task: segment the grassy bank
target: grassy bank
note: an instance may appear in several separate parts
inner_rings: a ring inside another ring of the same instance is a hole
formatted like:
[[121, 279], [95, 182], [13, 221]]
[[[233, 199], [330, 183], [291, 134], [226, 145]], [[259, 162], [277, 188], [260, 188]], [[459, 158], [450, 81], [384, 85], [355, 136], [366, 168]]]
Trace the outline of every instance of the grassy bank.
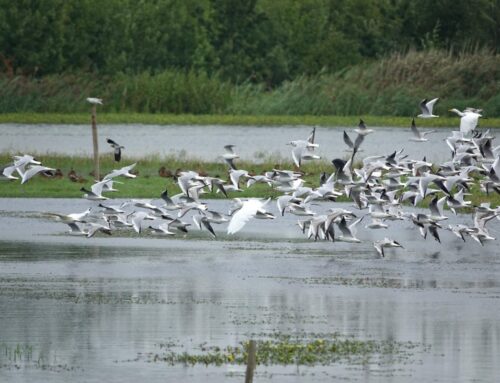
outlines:
[[[384, 126], [409, 128], [411, 119], [407, 117], [363, 115], [357, 116], [323, 116], [305, 115], [301, 116], [281, 115], [213, 115], [171, 114], [127, 113], [98, 113], [98, 124], [143, 124], [166, 125], [211, 125], [274, 126], [293, 125], [354, 127], [362, 117], [369, 126]], [[7, 113], [0, 115], [0, 123], [45, 124], [90, 124], [90, 113]], [[436, 127], [450, 127], [459, 128], [459, 118], [451, 116], [432, 119], [421, 119], [417, 121], [419, 126]], [[481, 128], [500, 128], [500, 118], [481, 119]]]
[[[180, 190], [172, 177], [159, 177], [159, 169], [163, 167], [172, 174], [179, 170], [194, 170], [201, 174], [228, 179], [227, 165], [223, 163], [211, 163], [194, 160], [180, 160], [173, 157], [158, 158], [154, 157], [140, 159], [132, 158], [123, 158], [121, 165], [117, 165], [110, 156], [101, 156], [101, 171], [104, 175], [117, 168], [136, 162], [138, 163], [134, 169], [138, 175], [136, 179], [125, 179], [121, 177], [116, 180], [124, 183], [115, 185], [119, 191], [106, 194], [111, 198], [158, 198], [166, 186], [171, 194], [178, 194]], [[93, 170], [93, 163], [92, 158], [46, 155], [36, 157], [46, 166], [61, 170], [63, 176], [59, 178], [49, 178], [38, 175], [21, 186], [20, 181], [0, 182], [0, 197], [31, 197], [78, 198], [84, 194], [79, 190], [83, 186], [88, 188], [92, 185], [94, 178], [91, 174]], [[309, 186], [318, 186], [319, 176], [322, 171], [332, 171], [332, 166], [324, 161], [319, 163], [306, 163], [303, 167], [305, 179], [309, 182]], [[258, 174], [276, 167], [287, 169], [293, 169], [292, 162], [265, 162], [261, 164], [256, 164], [240, 161], [239, 166], [253, 174]], [[257, 184], [242, 192], [233, 192], [228, 197], [273, 197], [280, 194], [270, 189], [267, 185]], [[82, 178], [81, 182], [71, 182], [67, 175], [72, 169]], [[0, 164], [6, 164], [10, 162], [11, 158], [10, 154], [0, 154]], [[204, 195], [204, 198], [225, 198], [222, 194], [216, 192]]]
[[[5, 121], [25, 122], [30, 113], [49, 113], [44, 121], [38, 120], [33, 122], [85, 122], [89, 108], [84, 98], [91, 96], [104, 98], [104, 105], [99, 108], [104, 122], [189, 123], [214, 123], [269, 124], [286, 123], [331, 124], [330, 116], [405, 116], [391, 123], [391, 117], [384, 117], [374, 125], [407, 125], [407, 118], [420, 112], [417, 104], [424, 98], [441, 98], [434, 111], [440, 116], [449, 116], [448, 110], [453, 107], [461, 109], [467, 106], [483, 108], [487, 117], [500, 117], [500, 56], [484, 51], [459, 54], [437, 50], [422, 52], [408, 52], [346, 68], [336, 73], [320, 73], [288, 80], [273, 88], [263, 84], [249, 82], [237, 85], [214, 75], [210, 76], [203, 72], [167, 71], [154, 74], [145, 73], [132, 75], [99, 76], [87, 73], [52, 75], [39, 78], [0, 75], [0, 111]], [[437, 118], [431, 124], [453, 126], [458, 124]], [[483, 123], [494, 127], [498, 121], [489, 120]], [[70, 118], [65, 113], [83, 113]], [[356, 118], [345, 117], [351, 122]]]
[[[138, 162], [134, 169], [137, 173], [137, 179], [125, 179], [120, 177], [116, 180], [123, 183], [114, 186], [120, 191], [105, 194], [110, 198], [145, 198], [152, 199], [159, 198], [161, 194], [167, 187], [171, 196], [181, 191], [172, 177], [161, 177], [158, 171], [163, 167], [172, 174], [179, 170], [193, 170], [201, 174], [229, 180], [227, 167], [224, 163], [206, 162], [190, 159], [181, 160], [175, 157], [123, 158], [121, 165], [117, 166], [109, 154], [108, 156], [101, 156], [101, 171], [104, 175], [119, 167]], [[79, 190], [83, 186], [89, 188], [94, 183], [93, 170], [93, 162], [91, 158], [71, 156], [43, 155], [37, 157], [46, 166], [61, 170], [63, 176], [50, 178], [38, 175], [22, 186], [19, 181], [6, 181], [0, 182], [0, 197], [29, 198], [80, 198], [84, 194]], [[334, 169], [332, 165], [325, 160], [310, 162], [305, 162], [301, 168], [306, 182], [305, 186], [318, 187], [321, 172], [331, 173]], [[269, 160], [259, 164], [242, 161], [238, 162], [239, 168], [247, 170], [252, 174], [260, 174], [273, 168], [290, 169], [295, 168], [291, 162], [282, 160]], [[244, 197], [276, 197], [282, 194], [264, 184], [254, 184], [248, 189], [243, 185], [244, 192], [229, 192], [229, 198]], [[481, 192], [477, 186], [473, 186], [471, 191], [472, 195], [468, 198], [474, 206], [484, 202], [491, 202], [494, 207], [500, 205], [500, 194], [487, 195]], [[3, 152], [0, 156], [0, 166], [10, 162], [12, 155]], [[222, 194], [214, 192], [202, 195], [205, 199], [225, 198]], [[73, 169], [80, 178], [80, 182], [73, 182], [68, 178], [68, 174]], [[344, 196], [338, 201], [347, 201]], [[427, 207], [427, 202], [422, 205]]]

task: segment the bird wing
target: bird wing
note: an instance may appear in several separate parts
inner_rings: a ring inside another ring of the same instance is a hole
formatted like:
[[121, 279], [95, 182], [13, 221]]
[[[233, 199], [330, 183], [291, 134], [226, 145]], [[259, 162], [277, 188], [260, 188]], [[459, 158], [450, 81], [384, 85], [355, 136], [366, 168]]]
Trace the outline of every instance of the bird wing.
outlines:
[[437, 205], [438, 201], [438, 200], [437, 196], [430, 201], [429, 206], [430, 211], [433, 216], [439, 216], [441, 215]]
[[234, 154], [234, 152], [233, 147], [236, 145], [225, 145], [224, 148], [228, 153], [233, 154]]
[[210, 233], [213, 237], [214, 238], [216, 238], [216, 235], [214, 230], [210, 223], [206, 217], [203, 217], [201, 221], [201, 222]]
[[419, 131], [416, 126], [415, 121], [413, 118], [411, 126], [411, 130], [415, 137], [420, 139], [421, 137], [421, 135]]
[[343, 139], [345, 143], [348, 147], [352, 149], [354, 146], [353, 142], [352, 141], [346, 132], [344, 130], [343, 135]]
[[230, 172], [230, 178], [233, 185], [237, 188], [239, 188], [239, 181], [240, 177], [244, 175], [247, 172], [245, 171], [239, 170], [235, 170]]
[[438, 102], [439, 98], [433, 98], [433, 99], [426, 103], [425, 105], [430, 114], [432, 114], [432, 110], [434, 109], [434, 105]]
[[437, 230], [437, 226], [433, 225], [430, 225], [428, 228], [429, 231], [433, 237], [437, 242], [441, 243], [441, 242], [438, 231]]
[[200, 230], [202, 229], [201, 224], [202, 220], [204, 217], [203, 215], [199, 214], [198, 215], [194, 215], [192, 218], [194, 223], [196, 227]]
[[426, 98], [422, 100], [419, 105], [422, 113], [424, 115], [428, 115], [430, 114], [428, 109], [427, 106], [427, 100]]
[[382, 257], [384, 257], [385, 256], [383, 247], [381, 243], [379, 242], [375, 242], [374, 245], [374, 247], [379, 255]]
[[293, 160], [297, 167], [300, 167], [303, 153], [305, 149], [305, 147], [301, 146], [297, 146], [292, 150], [292, 154]]
[[429, 113], [430, 114], [432, 115], [433, 111], [433, 108], [436, 103], [439, 99], [438, 97], [427, 102], [425, 106]]
[[113, 140], [108, 138], [107, 137], [106, 142], [109, 144], [113, 147], [118, 146], [120, 145], [118, 144]]
[[67, 222], [69, 223], [65, 223], [69, 226], [70, 230], [70, 233], [81, 233], [82, 231], [80, 227], [74, 222]]
[[289, 195], [284, 195], [277, 198], [277, 205], [278, 209], [282, 216], [284, 215], [285, 209], [287, 206], [289, 202], [293, 197]]
[[460, 120], [460, 132], [464, 134], [467, 134], [473, 131], [477, 126], [479, 116], [478, 114], [469, 112], [464, 115]]
[[29, 180], [31, 178], [40, 172], [48, 170], [56, 170], [47, 167], [41, 166], [32, 166], [32, 167], [28, 169], [25, 173], [22, 174], [22, 180], [21, 184], [23, 184]]
[[315, 137], [315, 133], [316, 127], [313, 127], [313, 129], [310, 134], [307, 140], [309, 143], [310, 144], [314, 144]]
[[106, 183], [110, 180], [103, 180], [92, 185], [91, 188], [92, 193], [93, 193], [98, 196], [100, 196], [102, 195], [102, 191], [105, 183]]
[[355, 236], [357, 231], [356, 229], [356, 225], [360, 223], [363, 220], [364, 216], [363, 216], [353, 222], [348, 226], [349, 230], [353, 236]]
[[364, 136], [360, 134], [359, 133], [355, 140], [353, 147], [353, 148], [356, 152], [359, 148], [364, 139]]
[[2, 173], [5, 177], [15, 179], [19, 178], [11, 175], [17, 170], [17, 166], [13, 165], [9, 166], [7, 166], [2, 169]]
[[262, 206], [262, 202], [258, 200], [248, 200], [243, 202], [243, 206], [233, 215], [227, 229], [227, 234], [233, 234], [241, 230], [244, 226], [257, 212]]
[[345, 218], [346, 217], [342, 217], [342, 219], [338, 224], [339, 228], [345, 237], [351, 237], [353, 236], [351, 232], [351, 231], [347, 225]]

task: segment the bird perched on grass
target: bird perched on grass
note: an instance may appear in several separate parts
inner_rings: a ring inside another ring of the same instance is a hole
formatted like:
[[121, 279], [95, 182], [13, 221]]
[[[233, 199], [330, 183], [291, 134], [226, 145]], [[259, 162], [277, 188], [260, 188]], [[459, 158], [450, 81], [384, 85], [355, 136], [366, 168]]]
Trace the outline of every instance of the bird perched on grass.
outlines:
[[107, 137], [106, 141], [114, 150], [114, 158], [116, 162], [120, 162], [121, 158], [121, 149], [125, 149], [125, 147], [120, 145], [114, 141], [108, 138]]

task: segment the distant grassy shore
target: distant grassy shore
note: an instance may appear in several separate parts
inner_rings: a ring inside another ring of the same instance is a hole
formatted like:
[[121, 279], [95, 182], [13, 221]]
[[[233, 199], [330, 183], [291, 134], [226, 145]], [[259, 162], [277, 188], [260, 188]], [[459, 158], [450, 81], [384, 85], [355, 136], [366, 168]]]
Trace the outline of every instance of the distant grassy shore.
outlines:
[[[166, 186], [171, 196], [181, 191], [172, 177], [160, 177], [159, 172], [160, 168], [164, 167], [166, 173], [174, 174], [178, 170], [192, 170], [201, 174], [228, 179], [228, 167], [222, 162], [204, 162], [193, 159], [181, 160], [173, 157], [123, 158], [120, 164], [115, 163], [110, 156], [101, 156], [101, 176], [121, 167], [137, 162], [134, 169], [137, 173], [137, 179], [116, 178], [118, 182], [114, 187], [120, 191], [106, 194], [108, 198], [159, 198]], [[30, 180], [22, 186], [19, 180], [0, 182], [0, 197], [35, 197], [74, 198], [80, 197], [84, 194], [79, 189], [84, 186], [88, 188], [95, 182], [92, 174], [93, 162], [91, 158], [82, 157], [51, 155], [34, 156], [46, 166], [61, 170], [64, 175], [60, 178], [50, 178], [39, 175]], [[256, 164], [242, 161], [238, 162], [239, 167], [247, 170], [254, 175], [278, 167], [285, 169], [293, 169], [292, 162], [279, 161]], [[312, 187], [317, 186], [320, 173], [324, 171], [332, 172], [333, 167], [326, 162], [306, 163], [303, 167], [306, 179]], [[242, 192], [231, 193], [228, 197], [261, 197], [274, 196], [280, 194], [270, 189], [267, 185], [257, 184]], [[81, 182], [71, 182], [67, 175], [72, 169], [81, 177]], [[0, 156], [0, 166], [11, 162], [11, 155], [3, 152]], [[221, 193], [204, 194], [202, 198], [225, 198]]]
[[[411, 117], [379, 116], [366, 115], [352, 116], [281, 115], [219, 115], [215, 114], [205, 115], [183, 114], [120, 113], [98, 113], [97, 119], [99, 124], [142, 124], [165, 125], [222, 125], [263, 126], [299, 125], [318, 126], [356, 126], [361, 118], [370, 126], [410, 127]], [[0, 123], [45, 124], [90, 124], [90, 113], [5, 113], [0, 115]], [[459, 117], [447, 116], [432, 119], [420, 119], [416, 122], [419, 126], [436, 127], [459, 127]], [[482, 128], [500, 128], [500, 118], [488, 118], [480, 121]]]
[[[113, 186], [120, 191], [104, 194], [110, 198], [140, 198], [155, 199], [160, 198], [160, 194], [167, 188], [170, 195], [178, 194], [180, 190], [172, 176], [162, 177], [159, 173], [160, 168], [164, 167], [164, 173], [173, 174], [178, 170], [193, 170], [201, 174], [226, 179], [229, 184], [227, 166], [221, 162], [206, 162], [193, 159], [180, 160], [174, 157], [123, 158], [119, 166], [114, 162], [110, 155], [101, 156], [101, 171], [103, 176], [114, 169], [137, 162], [135, 169], [138, 178], [132, 179], [117, 178], [118, 183]], [[30, 180], [22, 186], [19, 181], [0, 181], [0, 197], [29, 198], [80, 198], [84, 194], [79, 190], [83, 186], [89, 188], [94, 183], [92, 158], [85, 157], [54, 155], [42, 155], [36, 156], [46, 166], [61, 170], [63, 176], [50, 178], [39, 175]], [[334, 171], [333, 167], [328, 161], [322, 161], [305, 162], [301, 168], [306, 182], [305, 186], [318, 187], [321, 172], [330, 173]], [[252, 174], [260, 174], [273, 168], [290, 169], [294, 168], [293, 164], [287, 160], [277, 159], [257, 164], [243, 161], [238, 162], [239, 167], [248, 171]], [[242, 198], [257, 197], [263, 198], [276, 197], [282, 194], [264, 184], [254, 184], [248, 189], [243, 185], [244, 192], [229, 192], [229, 198], [242, 197]], [[481, 192], [478, 187], [474, 186], [468, 199], [472, 201], [473, 205], [478, 205], [483, 202], [490, 202], [494, 206], [500, 205], [500, 194], [487, 195]], [[8, 153], [0, 153], [0, 167], [10, 162], [12, 155]], [[220, 193], [214, 192], [202, 195], [202, 199], [226, 198]], [[73, 182], [68, 177], [68, 173], [73, 169], [80, 178], [80, 182]], [[348, 201], [344, 196], [337, 201]]]

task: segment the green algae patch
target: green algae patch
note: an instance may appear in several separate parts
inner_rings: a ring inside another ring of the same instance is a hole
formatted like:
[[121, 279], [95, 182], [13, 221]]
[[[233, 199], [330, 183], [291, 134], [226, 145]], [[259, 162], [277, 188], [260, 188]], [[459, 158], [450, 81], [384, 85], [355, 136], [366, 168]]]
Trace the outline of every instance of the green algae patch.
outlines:
[[[384, 357], [390, 356], [391, 361], [403, 362], [411, 358], [414, 350], [423, 346], [410, 342], [383, 341], [371, 340], [360, 340], [349, 337], [343, 337], [338, 334], [334, 334], [313, 338], [301, 338], [278, 334], [269, 339], [256, 340], [257, 348], [256, 361], [258, 365], [303, 365], [307, 366], [328, 365], [339, 363], [360, 364], [373, 362], [380, 363]], [[147, 357], [149, 362], [164, 362], [171, 365], [182, 364], [189, 366], [200, 365], [213, 365], [218, 366], [230, 364], [237, 365], [243, 365], [247, 363], [249, 340], [233, 346], [219, 347], [205, 344], [199, 345], [194, 351], [176, 351], [177, 345], [170, 343], [160, 345], [161, 352], [148, 354]]]

